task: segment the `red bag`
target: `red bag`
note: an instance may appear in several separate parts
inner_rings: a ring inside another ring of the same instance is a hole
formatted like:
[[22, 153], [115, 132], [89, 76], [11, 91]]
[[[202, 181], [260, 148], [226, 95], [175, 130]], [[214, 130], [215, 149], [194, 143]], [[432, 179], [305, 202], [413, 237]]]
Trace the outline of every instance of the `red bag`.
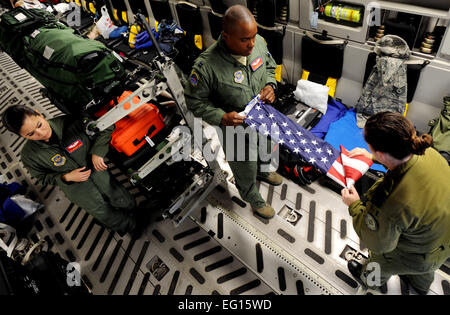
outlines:
[[[147, 142], [146, 138], [149, 139], [153, 138], [165, 125], [158, 108], [152, 104], [144, 104], [123, 118], [115, 124], [115, 129], [112, 135], [111, 144], [118, 152], [122, 152], [128, 156], [133, 154]], [[133, 92], [126, 91], [118, 99], [118, 103], [119, 103]], [[96, 113], [95, 116], [99, 117], [106, 113], [110, 108], [105, 108]], [[137, 95], [132, 101], [138, 103], [139, 101]], [[108, 107], [113, 106], [113, 104], [109, 104]]]

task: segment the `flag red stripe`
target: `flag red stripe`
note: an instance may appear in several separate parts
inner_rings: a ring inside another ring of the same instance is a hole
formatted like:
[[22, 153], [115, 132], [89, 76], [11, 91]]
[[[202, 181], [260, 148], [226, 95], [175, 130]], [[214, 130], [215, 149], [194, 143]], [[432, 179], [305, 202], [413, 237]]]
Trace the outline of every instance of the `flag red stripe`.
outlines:
[[345, 175], [346, 178], [350, 178], [354, 180], [355, 182], [364, 175], [360, 171], [359, 170], [349, 166], [345, 166], [344, 164]]
[[[327, 176], [333, 180], [337, 183], [341, 185], [341, 186], [345, 188], [346, 186], [345, 182], [344, 182], [341, 180], [340, 180], [334, 176], [329, 172], [328, 171]], [[331, 171], [331, 168], [330, 169]]]
[[357, 156], [350, 158], [349, 153], [343, 146], [340, 146], [341, 152], [341, 157], [345, 175], [346, 179], [346, 187], [351, 186], [355, 182], [361, 178], [368, 169], [373, 163], [372, 160], [362, 155]]
[[346, 186], [346, 182], [344, 174], [340, 173], [335, 167], [335, 163], [336, 164], [342, 165], [342, 160], [340, 156], [339, 156], [330, 168], [327, 173], [327, 175], [331, 175], [332, 178], [336, 181], [340, 181], [343, 186], [345, 187]]

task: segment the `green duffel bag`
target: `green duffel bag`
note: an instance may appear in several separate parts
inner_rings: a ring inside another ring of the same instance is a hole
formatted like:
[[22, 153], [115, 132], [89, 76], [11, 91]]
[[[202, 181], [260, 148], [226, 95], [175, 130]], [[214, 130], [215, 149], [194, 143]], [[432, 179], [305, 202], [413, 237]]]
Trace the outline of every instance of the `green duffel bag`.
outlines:
[[[37, 79], [47, 90], [49, 98], [65, 113], [79, 115], [91, 106], [102, 103], [106, 99], [110, 99], [113, 89], [120, 85], [125, 76], [125, 70], [119, 58], [101, 42], [84, 38], [76, 34], [74, 30], [50, 18], [45, 23], [39, 22], [45, 14], [43, 10], [23, 10], [13, 10], [1, 16], [0, 27], [0, 33], [1, 47], [21, 66]], [[15, 35], [18, 27], [20, 36], [14, 35], [16, 43], [13, 46], [5, 42], [7, 31]], [[24, 16], [20, 16], [22, 20], [29, 19], [28, 25], [35, 25], [25, 27], [24, 20], [20, 26], [8, 22], [17, 19], [18, 12]]]
[[431, 127], [430, 133], [433, 138], [433, 147], [441, 153], [447, 160], [450, 165], [450, 96], [443, 97], [443, 108], [439, 117], [430, 121], [429, 124]]
[[25, 9], [21, 7], [16, 8], [7, 12], [0, 16], [0, 48], [10, 55], [20, 60], [23, 50], [23, 46], [21, 43], [21, 38], [32, 33], [36, 29], [45, 25], [57, 25], [57, 19], [53, 14], [41, 9]]

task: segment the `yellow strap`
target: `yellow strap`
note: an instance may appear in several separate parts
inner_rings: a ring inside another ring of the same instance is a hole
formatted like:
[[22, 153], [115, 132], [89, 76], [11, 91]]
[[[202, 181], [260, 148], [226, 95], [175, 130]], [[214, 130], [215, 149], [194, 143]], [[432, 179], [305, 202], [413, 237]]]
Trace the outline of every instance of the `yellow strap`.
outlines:
[[[328, 94], [332, 97], [334, 97], [336, 89], [337, 84], [337, 80], [338, 79], [329, 77], [325, 85], [329, 87], [329, 92]], [[308, 79], [310, 72], [306, 70], [303, 70], [302, 73], [301, 79], [305, 80], [309, 80]]]
[[89, 8], [92, 13], [95, 14], [96, 14], [96, 10], [94, 4], [95, 3], [90, 2], [89, 4]]
[[407, 111], [409, 107], [409, 103], [406, 103], [405, 110], [403, 114], [403, 116], [405, 116], [406, 118]]
[[114, 9], [114, 16], [117, 21], [119, 20], [118, 13], [117, 9]]
[[202, 35], [195, 35], [194, 38], [195, 45], [198, 49], [202, 50]]
[[122, 11], [122, 20], [126, 22], [127, 23], [128, 23], [127, 12], [126, 11]]
[[308, 79], [310, 72], [306, 70], [303, 70], [302, 73], [301, 79], [306, 80]]
[[81, 0], [75, 0], [75, 3], [81, 7], [82, 5], [80, 1]]
[[332, 97], [334, 97], [336, 90], [337, 80], [338, 79], [329, 77], [327, 80], [326, 85], [327, 86], [329, 87], [329, 92], [328, 94]]
[[277, 66], [275, 70], [275, 79], [278, 81], [276, 82], [281, 82], [282, 66], [283, 65], [277, 65]]

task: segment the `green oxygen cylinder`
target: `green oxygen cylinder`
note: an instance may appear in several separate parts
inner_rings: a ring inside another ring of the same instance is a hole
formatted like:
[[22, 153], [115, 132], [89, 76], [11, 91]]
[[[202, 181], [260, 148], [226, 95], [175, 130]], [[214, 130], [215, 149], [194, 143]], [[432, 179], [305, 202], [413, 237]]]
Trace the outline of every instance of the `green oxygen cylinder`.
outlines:
[[360, 23], [362, 14], [362, 8], [355, 7], [347, 5], [339, 4], [335, 4], [331, 2], [325, 6], [324, 14], [329, 17], [337, 20], [338, 21], [342, 20], [356, 23]]

